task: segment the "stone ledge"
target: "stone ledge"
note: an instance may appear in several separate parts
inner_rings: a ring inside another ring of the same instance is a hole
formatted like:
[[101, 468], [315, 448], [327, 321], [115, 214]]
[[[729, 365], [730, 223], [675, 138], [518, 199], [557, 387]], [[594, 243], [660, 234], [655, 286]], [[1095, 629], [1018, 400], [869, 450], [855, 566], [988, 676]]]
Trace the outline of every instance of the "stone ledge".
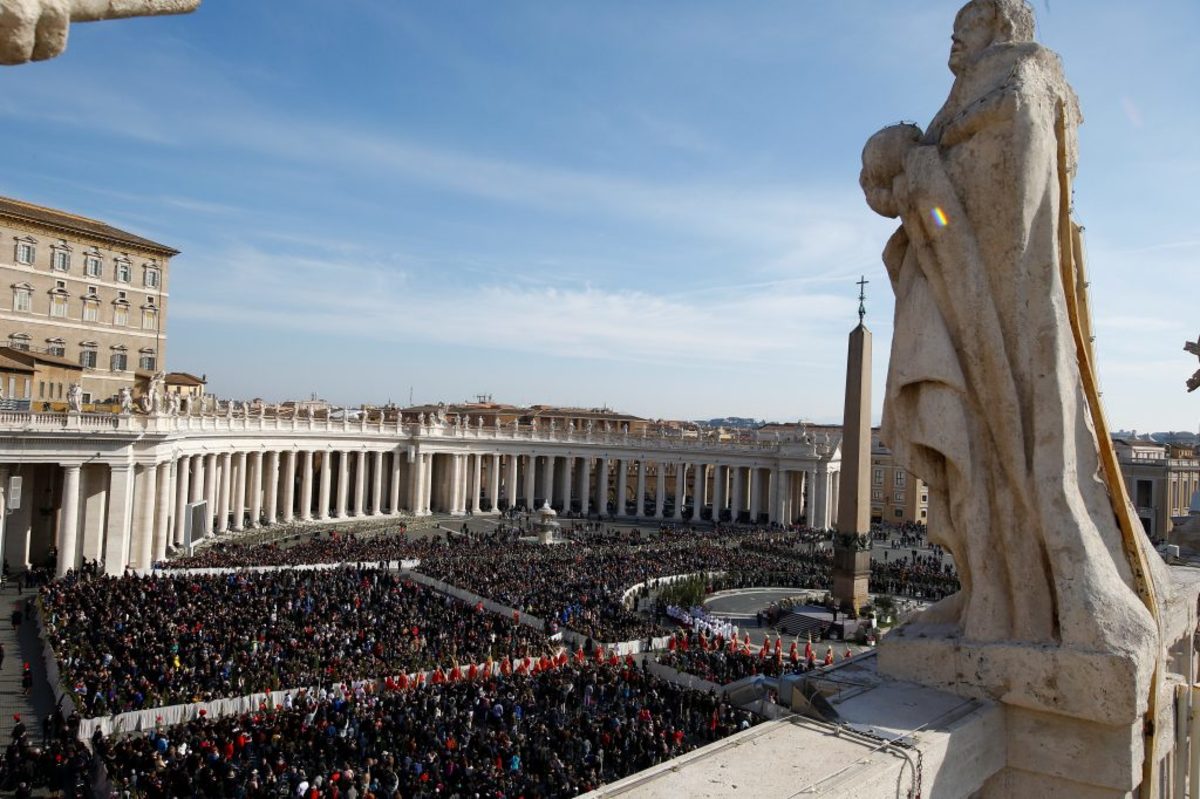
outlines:
[[884, 639], [879, 646], [879, 673], [898, 680], [907, 680], [965, 696], [992, 700], [1027, 710], [1057, 714], [1112, 727], [1137, 724], [1147, 709], [1151, 664], [1141, 664], [1130, 655], [1073, 650], [1055, 646], [999, 643], [975, 643], [952, 637], [954, 629], [947, 625], [926, 625], [916, 622], [898, 629]]

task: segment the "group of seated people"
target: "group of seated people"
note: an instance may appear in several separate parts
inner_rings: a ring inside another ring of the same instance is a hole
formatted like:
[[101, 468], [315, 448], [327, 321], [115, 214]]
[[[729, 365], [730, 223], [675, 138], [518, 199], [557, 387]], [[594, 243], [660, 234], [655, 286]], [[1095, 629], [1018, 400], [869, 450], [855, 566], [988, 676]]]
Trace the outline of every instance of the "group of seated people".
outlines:
[[325, 534], [315, 534], [303, 541], [289, 546], [272, 543], [245, 545], [234, 543], [215, 543], [190, 556], [170, 560], [161, 565], [171, 569], [210, 568], [235, 568], [268, 566], [281, 567], [321, 564], [356, 563], [377, 563], [420, 558], [439, 544], [439, 539], [409, 540], [402, 524], [398, 529], [387, 534], [364, 537], [332, 531]]
[[97, 742], [112, 795], [154, 799], [206, 797], [337, 799], [376, 797], [479, 797], [488, 799], [573, 797], [754, 725], [756, 717], [730, 706], [714, 694], [684, 689], [651, 676], [629, 661], [600, 665], [588, 660], [530, 674], [501, 674], [399, 691], [315, 692], [297, 697], [291, 705], [221, 718], [200, 718], [174, 727]]
[[505, 657], [541, 656], [552, 646], [544, 633], [424, 587], [402, 574], [376, 569], [347, 567], [325, 571], [242, 572], [209, 576], [131, 577], [62, 580], [42, 589], [44, 630], [60, 664], [61, 679], [88, 717], [355, 679], [470, 665]]
[[[785, 646], [781, 637], [776, 636], [773, 643], [767, 640], [755, 645], [747, 634], [741, 638], [681, 632], [671, 637], [666, 649], [657, 655], [657, 662], [715, 684], [727, 685], [747, 677], [760, 675], [775, 678], [788, 674], [800, 673], [825, 665], [832, 665], [836, 658], [832, 645], [825, 644], [821, 653], [814, 644], [807, 642], [802, 646], [796, 640]], [[851, 650], [847, 649], [843, 652], [844, 659], [852, 656]]]

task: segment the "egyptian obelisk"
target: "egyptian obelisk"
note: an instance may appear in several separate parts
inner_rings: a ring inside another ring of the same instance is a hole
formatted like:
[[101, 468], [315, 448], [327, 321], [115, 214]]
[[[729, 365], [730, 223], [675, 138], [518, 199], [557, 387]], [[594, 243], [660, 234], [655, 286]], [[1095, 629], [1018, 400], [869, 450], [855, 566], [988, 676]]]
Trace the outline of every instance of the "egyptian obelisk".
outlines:
[[840, 608], [856, 612], [868, 603], [868, 588], [870, 569], [870, 542], [871, 388], [872, 336], [865, 324], [865, 287], [868, 281], [864, 278], [859, 281], [860, 290], [859, 324], [849, 335], [842, 445], [842, 460], [834, 552], [833, 597]]

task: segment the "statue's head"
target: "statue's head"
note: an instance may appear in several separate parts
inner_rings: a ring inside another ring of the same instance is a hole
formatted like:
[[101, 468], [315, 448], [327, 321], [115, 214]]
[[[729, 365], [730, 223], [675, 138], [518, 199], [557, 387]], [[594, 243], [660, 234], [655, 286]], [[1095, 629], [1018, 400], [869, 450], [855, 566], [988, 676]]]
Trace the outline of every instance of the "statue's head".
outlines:
[[972, 0], [959, 11], [955, 21], [949, 65], [954, 75], [959, 75], [985, 51], [994, 44], [1030, 42], [1034, 39], [1035, 21], [1032, 9], [1025, 0]]

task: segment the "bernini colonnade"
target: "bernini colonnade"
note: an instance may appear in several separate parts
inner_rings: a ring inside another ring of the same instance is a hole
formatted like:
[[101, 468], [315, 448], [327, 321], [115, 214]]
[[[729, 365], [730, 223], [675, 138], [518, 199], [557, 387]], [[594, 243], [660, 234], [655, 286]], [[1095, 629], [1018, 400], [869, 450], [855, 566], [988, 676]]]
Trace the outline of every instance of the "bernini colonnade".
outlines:
[[826, 529], [834, 518], [840, 457], [836, 444], [815, 442], [723, 442], [707, 439], [605, 432], [578, 432], [514, 425], [490, 427], [446, 424], [237, 416], [172, 416], [0, 413], [0, 498], [5, 560], [12, 569], [45, 559], [52, 546], [58, 553], [58, 573], [87, 560], [101, 560], [109, 574], [150, 567], [184, 542], [188, 508], [205, 501], [203, 529], [192, 530], [193, 540], [276, 524], [328, 524], [336, 520], [405, 515], [495, 513], [513, 506], [535, 509], [547, 501], [558, 510], [660, 520], [688, 520], [699, 506], [702, 516], [789, 523], [800, 521]]

